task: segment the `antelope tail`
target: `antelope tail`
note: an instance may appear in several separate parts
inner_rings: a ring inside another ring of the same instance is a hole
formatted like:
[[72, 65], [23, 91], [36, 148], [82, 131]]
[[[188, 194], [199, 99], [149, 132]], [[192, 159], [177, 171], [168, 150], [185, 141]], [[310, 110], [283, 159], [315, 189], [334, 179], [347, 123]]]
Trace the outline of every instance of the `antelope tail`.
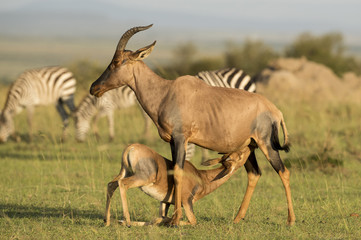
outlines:
[[283, 131], [284, 139], [284, 144], [281, 146], [278, 135], [278, 128], [279, 124], [275, 123], [272, 124], [272, 130], [271, 139], [272, 145], [275, 149], [280, 150], [282, 150], [286, 152], [289, 152], [291, 144], [290, 143], [288, 137], [288, 132], [283, 118], [282, 116], [280, 123], [281, 126]]

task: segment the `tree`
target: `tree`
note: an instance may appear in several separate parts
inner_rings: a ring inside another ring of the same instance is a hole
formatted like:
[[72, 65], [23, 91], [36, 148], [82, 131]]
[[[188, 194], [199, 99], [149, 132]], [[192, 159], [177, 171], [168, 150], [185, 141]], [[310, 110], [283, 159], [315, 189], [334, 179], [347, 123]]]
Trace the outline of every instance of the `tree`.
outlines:
[[194, 75], [201, 71], [205, 71], [216, 70], [223, 68], [224, 68], [224, 62], [222, 58], [220, 57], [205, 57], [198, 60], [193, 61], [190, 68], [190, 74]]
[[174, 56], [172, 62], [164, 67], [158, 66], [155, 70], [155, 72], [165, 78], [170, 79], [174, 79], [179, 76], [186, 75], [196, 75], [199, 71], [212, 70], [218, 69], [224, 67], [224, 63], [222, 57], [210, 57], [196, 58], [198, 51], [195, 45], [191, 42], [187, 42], [176, 47], [173, 52]]
[[346, 50], [344, 43], [342, 34], [334, 32], [336, 33], [330, 33], [319, 36], [314, 36], [309, 33], [304, 33], [299, 36], [290, 46], [286, 47], [285, 52], [285, 57], [294, 57], [298, 58], [303, 56], [310, 60], [323, 64], [331, 68], [336, 74], [340, 75], [345, 72], [350, 71], [360, 72], [360, 64], [355, 58], [346, 56], [345, 52]]
[[261, 41], [255, 41], [247, 39], [243, 45], [239, 46], [232, 42], [229, 42], [226, 47], [225, 58], [226, 65], [229, 67], [236, 67], [244, 70], [248, 74], [252, 76], [257, 74], [268, 65], [269, 61], [277, 57], [277, 55], [272, 48], [266, 45]]
[[180, 45], [179, 46], [175, 48], [174, 53], [174, 59], [173, 67], [177, 74], [181, 76], [182, 75], [191, 74], [190, 71], [192, 63], [197, 52], [196, 46], [191, 42], [187, 42], [187, 43]]

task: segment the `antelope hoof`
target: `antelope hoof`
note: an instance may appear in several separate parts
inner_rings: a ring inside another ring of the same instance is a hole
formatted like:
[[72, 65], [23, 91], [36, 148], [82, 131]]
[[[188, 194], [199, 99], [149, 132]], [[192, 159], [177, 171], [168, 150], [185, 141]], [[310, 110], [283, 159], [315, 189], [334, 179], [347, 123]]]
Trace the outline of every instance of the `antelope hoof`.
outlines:
[[236, 224], [240, 222], [241, 221], [245, 221], [245, 217], [241, 217], [237, 218], [237, 216], [233, 221], [234, 224]]
[[125, 226], [129, 228], [131, 227], [131, 224], [127, 224], [125, 220], [119, 220], [119, 224], [123, 226]]
[[287, 225], [289, 226], [293, 226], [295, 223], [295, 221], [287, 221]]
[[170, 228], [178, 228], [179, 223], [179, 219], [178, 222], [174, 219], [170, 219], [172, 220], [166, 225]]
[[178, 228], [178, 225], [168, 224], [167, 227], [170, 228]]
[[103, 219], [105, 227], [109, 226], [110, 225], [110, 221], [106, 219]]
[[293, 226], [295, 223], [296, 218], [295, 218], [294, 214], [289, 214], [287, 220], [287, 225], [289, 226]]

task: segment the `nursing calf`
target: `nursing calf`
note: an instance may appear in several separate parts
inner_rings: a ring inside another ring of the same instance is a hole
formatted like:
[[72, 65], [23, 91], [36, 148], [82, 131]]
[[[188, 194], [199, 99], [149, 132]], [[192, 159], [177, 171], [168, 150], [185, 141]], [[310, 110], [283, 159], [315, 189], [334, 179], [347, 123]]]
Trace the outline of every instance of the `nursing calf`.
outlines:
[[[171, 161], [163, 157], [151, 149], [144, 145], [138, 144], [132, 144], [124, 150], [122, 158], [122, 166], [119, 175], [115, 177], [112, 181], [108, 183], [106, 210], [104, 222], [108, 226], [110, 223], [110, 202], [114, 192], [119, 186], [125, 220], [127, 226], [136, 225], [144, 225], [147, 223], [141, 222], [131, 222], [127, 203], [126, 192], [129, 188], [139, 187], [144, 192], [150, 196], [160, 201], [160, 207], [159, 212], [161, 219], [166, 219], [167, 214], [170, 204], [174, 204], [174, 194], [173, 165]], [[188, 161], [185, 162], [182, 190], [182, 197], [181, 202], [189, 222], [185, 224], [196, 225], [196, 218], [193, 211], [193, 203], [212, 192], [225, 182], [235, 173], [237, 169], [243, 165], [246, 160], [243, 156], [250, 151], [247, 146], [241, 151], [230, 155], [226, 155], [222, 158], [210, 161], [210, 164], [221, 162], [222, 166], [209, 170], [198, 170]]]

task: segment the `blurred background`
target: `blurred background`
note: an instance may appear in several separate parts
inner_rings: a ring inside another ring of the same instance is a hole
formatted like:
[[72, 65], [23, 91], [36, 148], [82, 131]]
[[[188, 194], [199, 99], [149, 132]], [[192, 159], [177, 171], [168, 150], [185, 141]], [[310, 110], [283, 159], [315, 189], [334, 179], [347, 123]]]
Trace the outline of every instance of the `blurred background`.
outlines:
[[292, 2], [281, 0], [268, 1], [264, 0], [247, 0], [243, 1], [229, 0], [220, 1], [212, 0], [199, 0], [169, 1], [163, 0], [141, 1], [93, 0], [24, 0], [12, 1], [2, 0], [0, 7], [0, 82], [5, 84], [14, 81], [17, 75], [26, 69], [51, 65], [63, 65], [71, 68], [76, 74], [79, 69], [93, 67], [104, 68], [110, 61], [119, 38], [128, 29], [134, 26], [154, 24], [153, 28], [133, 37], [126, 48], [135, 50], [157, 40], [156, 48], [147, 62], [156, 71], [166, 77], [171, 78], [185, 74], [194, 74], [198, 71], [234, 66], [244, 69], [251, 75], [258, 74], [272, 59], [280, 57], [303, 57], [327, 65], [338, 75], [351, 71], [360, 74], [361, 40], [360, 14], [361, 2], [355, 0], [333, 1], [325, 1], [297, 0]]

